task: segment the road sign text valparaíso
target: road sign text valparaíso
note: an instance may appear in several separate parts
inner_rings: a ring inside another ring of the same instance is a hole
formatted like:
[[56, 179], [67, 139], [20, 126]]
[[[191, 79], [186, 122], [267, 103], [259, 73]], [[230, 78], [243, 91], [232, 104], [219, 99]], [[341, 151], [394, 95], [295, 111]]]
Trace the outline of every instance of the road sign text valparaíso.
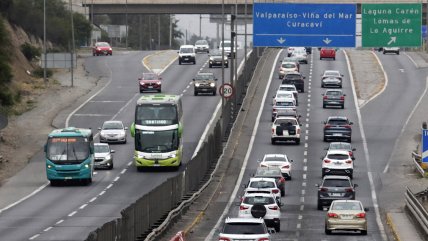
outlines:
[[362, 4], [362, 47], [417, 47], [421, 46], [421, 33], [422, 11], [422, 4], [418, 3], [413, 4], [413, 3], [406, 4]]

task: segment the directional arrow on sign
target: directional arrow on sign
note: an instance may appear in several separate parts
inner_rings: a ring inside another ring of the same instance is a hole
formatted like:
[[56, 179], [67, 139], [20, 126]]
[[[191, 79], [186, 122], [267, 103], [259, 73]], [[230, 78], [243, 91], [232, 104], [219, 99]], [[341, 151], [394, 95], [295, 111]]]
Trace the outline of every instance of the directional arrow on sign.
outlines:
[[394, 36], [395, 37], [391, 37], [390, 41], [386, 44], [389, 45], [396, 42], [396, 37]]
[[283, 39], [282, 37], [279, 39], [276, 40], [281, 44], [283, 44], [286, 40], [287, 39]]
[[333, 41], [328, 38], [327, 38], [323, 40], [324, 43], [328, 45], [331, 41], [332, 42]]

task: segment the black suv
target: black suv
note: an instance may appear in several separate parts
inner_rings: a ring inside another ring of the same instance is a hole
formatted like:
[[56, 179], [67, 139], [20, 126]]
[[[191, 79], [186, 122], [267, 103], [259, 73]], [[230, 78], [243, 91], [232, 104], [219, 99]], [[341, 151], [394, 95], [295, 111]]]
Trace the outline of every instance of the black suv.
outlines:
[[346, 117], [342, 116], [329, 116], [325, 122], [324, 120], [324, 138], [323, 136], [324, 141], [335, 140], [346, 140], [347, 142], [351, 142], [352, 132], [352, 128], [350, 127], [354, 124]]
[[330, 175], [324, 177], [321, 184], [315, 184], [318, 188], [318, 194], [317, 209], [322, 210], [324, 206], [329, 206], [333, 200], [355, 200], [355, 189], [358, 185], [352, 183], [351, 179], [347, 176], [342, 176]]
[[199, 72], [193, 79], [194, 91], [194, 95], [196, 96], [200, 93], [209, 93], [215, 96], [216, 95], [217, 83], [217, 79], [214, 75], [213, 73], [208, 72], [202, 73], [204, 72]]
[[277, 186], [280, 190], [282, 198], [284, 195], [285, 197], [285, 179], [283, 176], [279, 167], [258, 167], [255, 174], [254, 173], [253, 177], [260, 178], [273, 178], [275, 179], [277, 183]]
[[286, 74], [285, 75], [282, 80], [282, 84], [294, 84], [297, 90], [303, 93], [304, 91], [304, 80], [305, 78], [301, 73], [297, 72], [290, 72]]

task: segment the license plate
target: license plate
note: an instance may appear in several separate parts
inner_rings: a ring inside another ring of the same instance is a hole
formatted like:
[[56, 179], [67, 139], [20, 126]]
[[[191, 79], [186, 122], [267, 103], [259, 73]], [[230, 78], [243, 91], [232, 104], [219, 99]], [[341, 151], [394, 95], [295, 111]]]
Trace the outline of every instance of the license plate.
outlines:
[[342, 136], [342, 133], [333, 133], [333, 136]]
[[155, 164], [152, 166], [157, 167], [161, 166], [159, 165], [161, 164]]
[[341, 215], [341, 218], [344, 219], [352, 219], [353, 217], [353, 215]]
[[330, 193], [330, 196], [335, 197], [341, 197], [342, 196], [341, 193]]
[[189, 60], [189, 58], [184, 58], [184, 60]]
[[65, 177], [64, 179], [68, 180], [73, 179], [72, 177]]
[[153, 86], [148, 86], [149, 89], [153, 88]]

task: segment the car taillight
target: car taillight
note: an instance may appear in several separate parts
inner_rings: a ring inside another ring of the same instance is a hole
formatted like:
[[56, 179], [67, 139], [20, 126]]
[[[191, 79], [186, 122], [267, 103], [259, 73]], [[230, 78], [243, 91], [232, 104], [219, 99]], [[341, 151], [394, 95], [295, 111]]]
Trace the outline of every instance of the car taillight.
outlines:
[[323, 127], [326, 128], [330, 128], [332, 126], [329, 124], [327, 124]]
[[351, 125], [344, 125], [345, 128], [351, 128]]
[[344, 100], [345, 98], [346, 97], [342, 96], [341, 95], [340, 100]]
[[290, 168], [290, 166], [289, 165], [286, 165], [282, 166], [282, 168]]
[[271, 210], [278, 210], [279, 209], [278, 206], [274, 205], [276, 206], [273, 206], [267, 207]]
[[276, 133], [275, 132], [275, 128], [272, 128], [272, 134]]
[[364, 213], [360, 213], [356, 214], [356, 217], [359, 218], [365, 218], [366, 216], [366, 214]]
[[328, 96], [323, 96], [323, 99], [326, 100], [328, 99]]
[[301, 129], [297, 129], [297, 134], [300, 134], [301, 133]]
[[262, 163], [261, 165], [260, 163], [260, 167], [268, 167], [268, 165]]
[[258, 241], [269, 241], [269, 238], [259, 238]]
[[328, 188], [323, 187], [319, 189], [321, 190], [320, 191], [326, 192], [327, 190], [328, 192]]
[[353, 152], [351, 151], [349, 151], [349, 155], [352, 157], [353, 156]]
[[352, 164], [352, 160], [347, 160], [346, 163], [348, 164]]
[[283, 177], [281, 177], [280, 182], [280, 183], [284, 183], [285, 182], [285, 178]]
[[241, 205], [240, 208], [240, 210], [247, 210], [249, 207]]
[[345, 191], [348, 192], [353, 192], [354, 191], [353, 188], [346, 188]]
[[279, 193], [279, 189], [274, 189], [273, 188], [272, 193], [276, 194]]
[[219, 241], [230, 241], [230, 239], [229, 238], [221, 237], [220, 236]]
[[335, 213], [329, 213], [327, 214], [329, 218], [338, 218], [338, 215]]
[[274, 108], [271, 110], [274, 112], [276, 112], [276, 109]]
[[331, 163], [331, 160], [327, 159], [326, 160], [325, 158], [324, 163]]

